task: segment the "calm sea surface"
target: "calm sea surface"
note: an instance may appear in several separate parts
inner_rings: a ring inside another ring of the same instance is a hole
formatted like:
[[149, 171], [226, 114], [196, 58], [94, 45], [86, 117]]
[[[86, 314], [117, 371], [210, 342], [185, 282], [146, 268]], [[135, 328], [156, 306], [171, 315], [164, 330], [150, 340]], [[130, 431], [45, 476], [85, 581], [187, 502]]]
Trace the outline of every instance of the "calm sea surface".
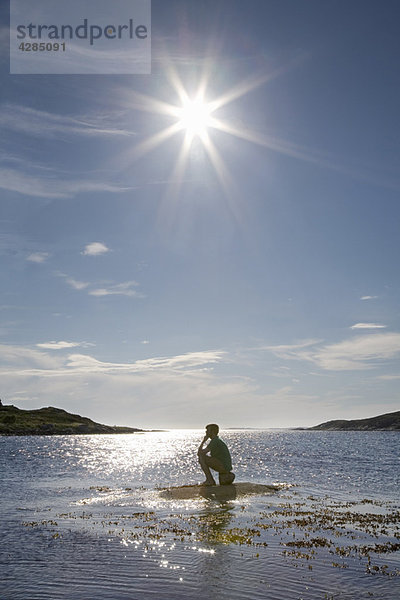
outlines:
[[[158, 488], [199, 483], [203, 478], [196, 461], [196, 451], [204, 431], [183, 430], [130, 435], [29, 437], [0, 437], [1, 509], [0, 600], [79, 600], [215, 599], [321, 600], [369, 598], [391, 600], [400, 599], [400, 530], [393, 517], [399, 509], [400, 469], [400, 432], [314, 432], [279, 430], [259, 431], [232, 430], [220, 433], [231, 449], [237, 481], [280, 485], [278, 491], [269, 495], [235, 497], [222, 502], [210, 497], [176, 501], [163, 497]], [[346, 524], [320, 534], [312, 532], [313, 514], [330, 514], [346, 514]], [[378, 518], [381, 529], [357, 529], [361, 517], [349, 519], [350, 511]], [[390, 545], [391, 553], [375, 551], [384, 539]], [[308, 523], [293, 520], [297, 510], [307, 515]], [[357, 542], [362, 551], [354, 550]]]

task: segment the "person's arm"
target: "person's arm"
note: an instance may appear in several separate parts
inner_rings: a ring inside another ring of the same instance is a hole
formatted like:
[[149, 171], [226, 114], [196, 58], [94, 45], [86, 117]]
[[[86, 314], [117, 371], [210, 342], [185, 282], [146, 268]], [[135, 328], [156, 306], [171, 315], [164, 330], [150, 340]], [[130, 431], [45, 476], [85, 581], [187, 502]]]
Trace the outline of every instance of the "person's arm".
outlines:
[[208, 451], [208, 446], [205, 448], [203, 448], [204, 445], [208, 439], [209, 439], [207, 434], [206, 434], [201, 442], [197, 453], [198, 455], [202, 453], [206, 454]]

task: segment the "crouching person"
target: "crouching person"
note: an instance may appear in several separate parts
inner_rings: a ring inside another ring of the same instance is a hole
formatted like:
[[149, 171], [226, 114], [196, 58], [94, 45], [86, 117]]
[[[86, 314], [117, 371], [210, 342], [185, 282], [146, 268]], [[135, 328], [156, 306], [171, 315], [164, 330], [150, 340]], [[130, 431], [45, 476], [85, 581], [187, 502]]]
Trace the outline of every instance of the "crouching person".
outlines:
[[[216, 483], [210, 469], [219, 473], [219, 485], [227, 485], [232, 483], [235, 479], [235, 475], [232, 471], [232, 465], [230, 453], [227, 446], [218, 436], [219, 430], [219, 426], [215, 424], [210, 424], [206, 426], [206, 433], [198, 449], [198, 456], [200, 465], [206, 477], [202, 485], [216, 485]], [[203, 446], [210, 438], [210, 441], [206, 447]]]

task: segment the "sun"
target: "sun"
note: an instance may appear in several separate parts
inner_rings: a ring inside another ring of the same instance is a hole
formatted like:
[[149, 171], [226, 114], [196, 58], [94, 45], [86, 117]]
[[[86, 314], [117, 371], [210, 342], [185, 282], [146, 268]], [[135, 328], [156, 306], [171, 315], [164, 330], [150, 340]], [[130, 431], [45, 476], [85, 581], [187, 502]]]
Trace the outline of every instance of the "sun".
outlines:
[[[236, 188], [228, 167], [218, 149], [219, 136], [228, 135], [281, 152], [293, 155], [297, 151], [283, 145], [280, 141], [250, 130], [242, 125], [240, 127], [221, 119], [220, 111], [226, 106], [267, 82], [272, 75], [265, 73], [252, 76], [242, 81], [218, 97], [212, 95], [209, 85], [211, 66], [207, 64], [192, 93], [185, 87], [178, 73], [172, 65], [167, 63], [167, 79], [169, 86], [175, 93], [176, 97], [173, 103], [131, 91], [128, 97], [129, 108], [164, 115], [171, 122], [134, 146], [125, 156], [122, 163], [127, 165], [131, 162], [147, 154], [177, 135], [182, 137], [181, 144], [176, 156], [169, 179], [166, 196], [170, 205], [179, 197], [181, 185], [190, 160], [195, 163], [196, 159], [203, 155], [200, 151], [201, 146], [214, 170], [230, 204], [236, 201]], [[198, 164], [207, 164], [199, 160]], [[201, 145], [196, 144], [197, 139]]]
[[211, 114], [212, 110], [210, 104], [207, 103], [200, 97], [192, 99], [188, 98], [183, 101], [182, 107], [177, 110], [178, 124], [180, 128], [186, 131], [189, 136], [196, 136], [203, 137], [205, 134], [208, 128], [212, 123]]
[[[246, 126], [247, 115], [225, 110], [226, 106], [237, 101], [286, 71], [287, 67], [268, 72], [250, 75], [217, 96], [213, 94], [209, 84], [214, 65], [207, 60], [195, 86], [192, 77], [188, 88], [173, 65], [167, 58], [165, 71], [167, 87], [165, 91], [174, 101], [149, 96], [130, 89], [124, 101], [127, 110], [137, 110], [163, 116], [168, 122], [162, 127], [132, 146], [129, 151], [124, 150], [124, 155], [118, 157], [119, 169], [129, 168], [130, 164], [150, 153], [176, 136], [181, 144], [174, 144], [174, 152], [170, 169], [167, 179], [158, 182], [166, 188], [159, 208], [160, 222], [165, 227], [170, 223], [184, 198], [181, 189], [184, 183], [193, 181], [195, 177], [206, 175], [210, 166], [213, 170], [223, 193], [221, 197], [238, 224], [243, 220], [242, 210], [243, 198], [238, 192], [240, 188], [220, 151], [220, 147], [228, 147], [224, 141], [228, 137], [252, 144], [286, 156], [325, 166], [330, 166], [318, 153], [292, 142]], [[234, 115], [232, 121], [225, 119], [229, 112]], [[167, 152], [164, 157], [169, 160], [171, 152]], [[189, 172], [192, 179], [184, 176]]]

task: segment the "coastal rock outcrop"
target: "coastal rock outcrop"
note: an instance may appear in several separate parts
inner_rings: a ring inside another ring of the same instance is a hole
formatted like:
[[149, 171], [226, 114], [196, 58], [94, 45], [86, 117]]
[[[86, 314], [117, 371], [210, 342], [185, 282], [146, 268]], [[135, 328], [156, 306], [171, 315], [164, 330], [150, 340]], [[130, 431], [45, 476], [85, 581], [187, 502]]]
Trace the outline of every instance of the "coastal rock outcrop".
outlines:
[[370, 418], [354, 420], [332, 420], [307, 429], [310, 430], [330, 430], [349, 431], [353, 430], [358, 431], [375, 431], [384, 430], [395, 431], [400, 430], [400, 411], [389, 413]]
[[0, 402], [0, 435], [60, 435], [93, 434], [124, 434], [145, 431], [141, 429], [128, 427], [110, 426], [97, 423], [86, 417], [70, 413], [62, 409], [51, 407], [43, 408], [35, 410], [26, 410], [20, 409], [12, 405], [5, 405]]

